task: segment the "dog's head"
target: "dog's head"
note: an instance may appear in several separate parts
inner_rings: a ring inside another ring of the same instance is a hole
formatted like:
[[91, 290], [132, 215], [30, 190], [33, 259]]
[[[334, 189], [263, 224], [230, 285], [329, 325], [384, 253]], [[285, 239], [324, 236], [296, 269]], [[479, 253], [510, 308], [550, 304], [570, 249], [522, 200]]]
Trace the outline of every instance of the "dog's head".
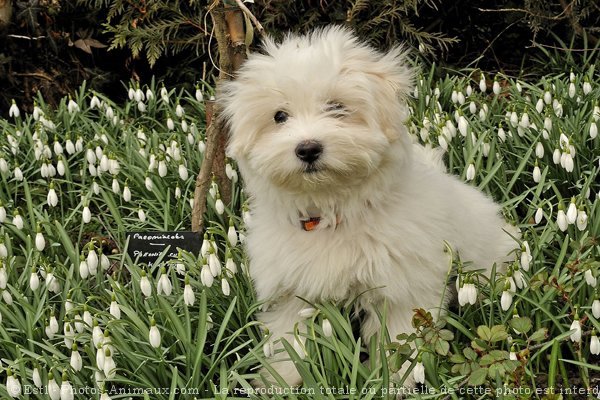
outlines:
[[224, 83], [219, 94], [224, 116], [230, 125], [229, 155], [238, 161], [243, 175], [267, 178], [273, 185], [293, 191], [311, 191], [359, 184], [377, 169], [392, 142], [403, 141], [409, 147], [408, 137], [403, 124], [406, 117], [406, 106], [403, 99], [410, 91], [412, 72], [406, 63], [404, 53], [399, 47], [383, 54], [362, 43], [347, 30], [339, 27], [331, 27], [303, 36], [289, 36], [280, 44], [268, 39], [264, 43], [264, 53], [251, 55], [240, 70], [236, 80]]

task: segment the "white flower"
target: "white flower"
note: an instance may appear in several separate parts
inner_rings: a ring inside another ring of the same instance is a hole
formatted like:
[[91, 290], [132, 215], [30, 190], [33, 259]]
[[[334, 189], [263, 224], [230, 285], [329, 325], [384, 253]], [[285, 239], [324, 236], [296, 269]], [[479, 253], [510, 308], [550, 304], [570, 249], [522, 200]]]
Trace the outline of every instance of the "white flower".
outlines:
[[577, 216], [576, 225], [579, 231], [582, 231], [586, 229], [588, 221], [588, 217], [586, 211], [582, 209], [580, 209], [577, 214]]
[[212, 246], [209, 250], [208, 259], [208, 265], [210, 269], [212, 275], [215, 277], [219, 275], [221, 271], [221, 264], [219, 259]]
[[43, 387], [43, 383], [41, 377], [38, 367], [36, 365], [33, 370], [32, 377], [34, 384], [37, 388], [39, 388]]
[[521, 249], [521, 253], [520, 258], [521, 268], [526, 271], [528, 271], [530, 267], [530, 262], [531, 262], [533, 258], [531, 255], [530, 249], [529, 245], [527, 241], [524, 241]]
[[268, 358], [272, 357], [274, 354], [274, 348], [273, 343], [269, 340], [263, 344], [263, 354]]
[[466, 174], [466, 180], [469, 181], [473, 180], [475, 177], [475, 167], [473, 163], [470, 163], [467, 169]]
[[158, 163], [158, 173], [160, 177], [162, 177], [166, 176], [167, 172], [167, 166], [165, 161], [164, 160], [160, 160]]
[[468, 130], [468, 122], [464, 115], [460, 115], [458, 121], [458, 129], [462, 136], [465, 137], [466, 137]]
[[[104, 338], [104, 334], [102, 330], [98, 324], [97, 320], [94, 320], [92, 324], [93, 325], [92, 332], [92, 342], [95, 348], [97, 348], [102, 345]], [[100, 366], [99, 369], [103, 369]], [[103, 352], [99, 352], [103, 354], [104, 356]]]
[[146, 176], [145, 179], [144, 184], [145, 182], [145, 186], [148, 191], [152, 191], [153, 189], [153, 184], [152, 179], [148, 176]]
[[600, 341], [597, 335], [595, 334], [591, 337], [590, 344], [590, 353], [594, 355], [596, 355], [600, 354]]
[[16, 104], [15, 100], [12, 100], [12, 103], [10, 108], [9, 109], [9, 117], [16, 118], [20, 117], [20, 111], [17, 105]]
[[9, 369], [7, 373], [8, 374], [6, 384], [6, 390], [9, 396], [13, 398], [18, 398], [21, 394], [21, 384], [18, 379], [14, 376], [11, 370]]
[[143, 209], [141, 208], [139, 208], [138, 211], [138, 217], [141, 222], [145, 222], [146, 218], [146, 215]]
[[175, 126], [173, 121], [172, 118], [168, 117], [166, 123], [168, 130], [174, 130]]
[[475, 102], [473, 101], [471, 101], [469, 105], [469, 111], [473, 114], [475, 114], [477, 111], [477, 106]]
[[227, 234], [227, 236], [229, 243], [232, 247], [236, 246], [238, 242], [238, 238], [237, 233], [235, 227], [232, 223], [230, 223]]
[[542, 143], [540, 142], [538, 142], [536, 146], [535, 152], [538, 159], [539, 157], [540, 159], [544, 157], [544, 147]]
[[540, 98], [536, 103], [536, 105], [535, 107], [537, 112], [541, 114], [544, 108], [544, 104], [543, 99]]
[[0, 289], [5, 290], [8, 282], [8, 276], [5, 268], [1, 262], [0, 264]]
[[600, 300], [596, 299], [595, 299], [592, 304], [592, 308], [591, 306], [593, 316], [597, 319], [600, 319]]
[[294, 339], [293, 346], [294, 349], [300, 358], [300, 359], [304, 359], [306, 356], [306, 352], [304, 348], [304, 347], [299, 339], [295, 337]]
[[592, 87], [589, 81], [586, 76], [586, 78], [584, 78], [583, 91], [584, 95], [588, 95], [592, 90]]
[[223, 202], [220, 197], [217, 197], [217, 198], [215, 202], [215, 209], [218, 214], [221, 215], [224, 213], [225, 209], [224, 203]]
[[573, 331], [570, 335], [570, 338], [572, 342], [576, 342], [580, 343], [581, 341], [581, 334], [582, 336], [581, 325], [579, 319], [574, 319], [570, 327], [570, 330]]
[[182, 198], [181, 197], [181, 189], [179, 185], [177, 185], [175, 189], [175, 191], [174, 195], [176, 199]]
[[517, 361], [518, 359], [516, 352], [511, 347], [511, 350], [509, 354], [509, 360]]
[[483, 74], [481, 74], [481, 76], [479, 84], [480, 91], [483, 93], [485, 93], [487, 89], [487, 86], [485, 78]]
[[53, 207], [57, 206], [58, 202], [58, 197], [54, 188], [53, 184], [51, 182], [50, 187], [50, 188], [47, 194], [47, 202], [49, 206]]
[[146, 99], [149, 101], [153, 100], [155, 96], [154, 95], [153, 91], [149, 88], [146, 91]]
[[57, 400], [61, 399], [61, 389], [56, 382], [53, 377], [52, 373], [48, 374], [49, 379], [47, 387], [47, 391], [49, 396], [50, 396], [51, 400]]
[[201, 274], [200, 276], [202, 284], [207, 287], [211, 287], [214, 281], [214, 278], [207, 264], [204, 264], [201, 270]]
[[111, 397], [107, 394], [109, 393], [103, 392], [101, 395], [99, 400], [111, 400]]
[[131, 192], [128, 185], [126, 184], [123, 190], [123, 198], [125, 202], [127, 202], [131, 201]]
[[121, 315], [121, 311], [119, 305], [116, 301], [117, 300], [113, 298], [113, 299], [110, 304], [110, 308], [109, 311], [112, 316], [116, 319], [120, 319]]
[[138, 86], [135, 91], [134, 94], [135, 101], [140, 102], [144, 101], [145, 99], [145, 97], [143, 92]]
[[179, 176], [181, 180], [185, 181], [187, 180], [189, 176], [187, 167], [182, 163], [180, 163], [178, 169]]
[[549, 91], [545, 91], [543, 98], [544, 98], [544, 102], [548, 105], [552, 103], [552, 95]]
[[58, 333], [59, 329], [58, 321], [57, 320], [54, 314], [50, 317], [48, 328], [49, 326], [49, 330], [54, 334]]
[[146, 297], [150, 297], [151, 295], [152, 289], [151, 284], [145, 272], [143, 270], [142, 275], [140, 281], [140, 289], [144, 296]]
[[4, 223], [6, 219], [7, 215], [6, 209], [4, 207], [1, 201], [0, 202], [0, 223]]
[[100, 101], [98, 97], [97, 97], [95, 93], [94, 93], [92, 98], [90, 102], [90, 108], [92, 109], [101, 107], [100, 106]]
[[533, 179], [535, 183], [539, 183], [541, 179], [541, 171], [538, 165], [535, 165], [532, 175], [533, 175]]
[[562, 232], [566, 231], [568, 227], [568, 223], [566, 215], [563, 209], [559, 208], [557, 215], [557, 224], [559, 228]]
[[423, 363], [420, 361], [418, 361], [413, 369], [413, 378], [416, 383], [419, 383], [424, 384], [425, 382], [425, 371]]
[[169, 94], [166, 88], [163, 86], [160, 91], [160, 95], [162, 99], [163, 102], [168, 103], [169, 103]]
[[8, 252], [6, 245], [1, 241], [0, 242], [0, 258], [7, 258]]
[[184, 287], [183, 295], [184, 303], [188, 306], [192, 306], [195, 302], [195, 295], [191, 286], [188, 281]]
[[495, 95], [499, 95], [501, 90], [501, 88], [499, 82], [496, 80], [494, 80], [493, 85], [493, 92]]
[[513, 294], [509, 291], [505, 289], [502, 293], [501, 298], [501, 307], [503, 311], [507, 311], [510, 307], [512, 303], [513, 298]]
[[585, 279], [587, 284], [591, 286], [592, 287], [596, 287], [597, 283], [597, 279], [594, 275], [592, 270], [591, 269], [587, 269], [584, 274]]
[[71, 354], [70, 363], [71, 367], [76, 371], [80, 371], [82, 368], [82, 358], [80, 354], [77, 349], [76, 345], [73, 345], [73, 349]]
[[304, 319], [313, 317], [315, 315], [316, 311], [317, 310], [313, 307], [307, 307], [298, 311], [298, 316], [299, 316]]
[[576, 222], [578, 212], [575, 203], [575, 199], [573, 198], [570, 203], [566, 214], [568, 224], [572, 224]]
[[118, 194], [120, 193], [120, 186], [118, 180], [115, 178], [113, 178], [112, 183], [112, 189], [113, 193]]
[[595, 139], [597, 137], [598, 133], [598, 127], [596, 122], [591, 122], [589, 130], [589, 135], [591, 139]]
[[322, 327], [323, 333], [325, 337], [332, 337], [333, 335], [333, 330], [332, 326], [330, 322], [327, 318], [324, 318], [322, 322]]
[[574, 83], [572, 82], [571, 82], [568, 87], [568, 96], [573, 99], [576, 94], [576, 87]]
[[83, 256], [83, 255], [80, 256], [79, 273], [81, 278], [83, 279], [87, 279], [87, 278], [90, 274], [89, 268], [86, 260]]
[[236, 274], [237, 272], [237, 266], [231, 256], [229, 255], [226, 259], [226, 261], [225, 266], [227, 270], [231, 272], [231, 274]]
[[553, 161], [556, 165], [560, 163], [562, 158], [562, 156], [561, 151], [557, 148], [556, 148], [553, 153]]
[[88, 206], [84, 206], [82, 213], [82, 218], [83, 222], [87, 224], [88, 223], [91, 221], [91, 216], [92, 218], [91, 212]]
[[34, 267], [32, 269], [29, 282], [30, 289], [33, 291], [37, 290], [39, 288], [40, 282], [38, 275]]
[[113, 359], [112, 354], [112, 353], [109, 347], [106, 347], [104, 350], [105, 355], [104, 356], [104, 360], [103, 371], [106, 377], [106, 379], [113, 379], [116, 374], [116, 365]]
[[79, 111], [79, 106], [74, 100], [70, 98], [67, 106], [68, 112], [71, 114], [73, 114]]
[[176, 106], [176, 114], [178, 118], [182, 118], [185, 113], [185, 112], [182, 106], [178, 103]]
[[230, 292], [230, 287], [229, 283], [226, 278], [222, 278], [221, 283], [222, 293], [223, 291], [224, 296], [229, 296]]
[[90, 246], [88, 253], [87, 259], [86, 259], [89, 272], [92, 275], [96, 275], [97, 269], [99, 262], [98, 256], [94, 248]]
[[41, 252], [42, 251], [44, 250], [46, 242], [42, 232], [41, 233], [41, 228], [38, 228], [38, 232], [36, 233], [35, 242], [36, 249]]
[[160, 347], [161, 341], [161, 336], [160, 332], [157, 327], [154, 319], [152, 319], [151, 322], [151, 326], [149, 332], [149, 342], [152, 347], [156, 348]]
[[168, 297], [172, 292], [172, 284], [164, 268], [163, 269], [162, 267], [160, 276], [157, 282], [157, 294], [159, 295], [164, 294]]

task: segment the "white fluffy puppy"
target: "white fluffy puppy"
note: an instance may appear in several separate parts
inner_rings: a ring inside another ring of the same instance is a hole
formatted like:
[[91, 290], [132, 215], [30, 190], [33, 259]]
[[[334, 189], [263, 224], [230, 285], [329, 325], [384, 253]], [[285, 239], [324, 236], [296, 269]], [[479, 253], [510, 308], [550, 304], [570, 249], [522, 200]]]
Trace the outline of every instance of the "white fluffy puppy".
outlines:
[[[359, 305], [367, 314], [361, 328], [365, 340], [377, 333], [381, 326], [375, 310], [387, 303], [388, 319], [386, 323], [391, 338], [411, 330], [412, 309], [421, 307], [438, 312], [449, 266], [443, 243], [448, 241], [464, 260], [471, 260], [477, 268], [489, 268], [496, 262], [503, 262], [515, 246], [514, 240], [503, 231], [504, 223], [494, 202], [472, 187], [445, 173], [434, 157], [427, 157], [425, 148], [415, 148], [404, 124], [408, 109], [403, 99], [410, 93], [412, 74], [400, 49], [383, 54], [362, 43], [349, 31], [339, 27], [331, 27], [303, 36], [289, 36], [278, 44], [267, 38], [263, 54], [252, 54], [240, 70], [236, 80], [224, 84], [220, 96], [224, 116], [230, 125], [229, 154], [238, 162], [251, 202], [251, 221], [248, 225], [247, 242], [251, 273], [259, 299], [269, 302], [269, 309], [258, 316], [272, 334], [272, 341], [284, 338], [291, 343], [302, 319], [298, 312], [307, 306], [299, 297], [312, 302], [352, 300], [360, 294]], [[301, 383], [300, 375], [286, 353], [282, 350], [273, 357], [272, 366], [291, 386]]]

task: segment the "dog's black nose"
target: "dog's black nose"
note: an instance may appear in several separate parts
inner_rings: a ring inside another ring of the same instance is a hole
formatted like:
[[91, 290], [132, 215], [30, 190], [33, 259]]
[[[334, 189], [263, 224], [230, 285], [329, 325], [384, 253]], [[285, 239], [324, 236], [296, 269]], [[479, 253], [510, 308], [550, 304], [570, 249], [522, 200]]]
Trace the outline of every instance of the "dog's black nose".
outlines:
[[307, 140], [298, 144], [295, 150], [295, 153], [299, 159], [303, 161], [308, 163], [312, 163], [318, 159], [322, 153], [324, 147], [318, 141], [312, 140]]

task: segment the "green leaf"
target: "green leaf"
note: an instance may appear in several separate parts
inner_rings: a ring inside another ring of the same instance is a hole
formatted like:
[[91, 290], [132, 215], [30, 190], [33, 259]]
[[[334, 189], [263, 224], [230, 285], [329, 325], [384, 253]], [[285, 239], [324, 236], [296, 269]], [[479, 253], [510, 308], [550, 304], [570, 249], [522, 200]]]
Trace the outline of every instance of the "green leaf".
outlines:
[[541, 328], [537, 330], [529, 337], [529, 340], [535, 342], [539, 342], [545, 340], [548, 336], [548, 329], [546, 328]]
[[526, 317], [515, 317], [517, 318], [513, 318], [508, 322], [511, 328], [512, 328], [516, 331], [522, 334], [528, 332], [532, 327], [532, 323], [530, 319]]
[[506, 340], [508, 337], [508, 333], [506, 332], [506, 328], [502, 325], [496, 325], [491, 328], [491, 336], [489, 342], [493, 343]]
[[477, 328], [477, 333], [480, 338], [487, 342], [489, 342], [491, 338], [491, 330], [489, 327], [482, 325]]
[[469, 377], [468, 384], [471, 386], [479, 386], [484, 384], [488, 373], [488, 369], [486, 368], [480, 368], [472, 371], [470, 376]]
[[478, 354], [471, 348], [469, 347], [465, 347], [467, 348], [463, 349], [463, 353], [466, 358], [472, 361], [476, 360], [478, 358]]
[[439, 337], [444, 340], [446, 341], [450, 341], [454, 339], [454, 333], [449, 330], [443, 329], [439, 331]]
[[448, 342], [440, 339], [435, 342], [434, 348], [436, 352], [440, 355], [444, 356], [448, 354], [449, 350], [450, 347]]

